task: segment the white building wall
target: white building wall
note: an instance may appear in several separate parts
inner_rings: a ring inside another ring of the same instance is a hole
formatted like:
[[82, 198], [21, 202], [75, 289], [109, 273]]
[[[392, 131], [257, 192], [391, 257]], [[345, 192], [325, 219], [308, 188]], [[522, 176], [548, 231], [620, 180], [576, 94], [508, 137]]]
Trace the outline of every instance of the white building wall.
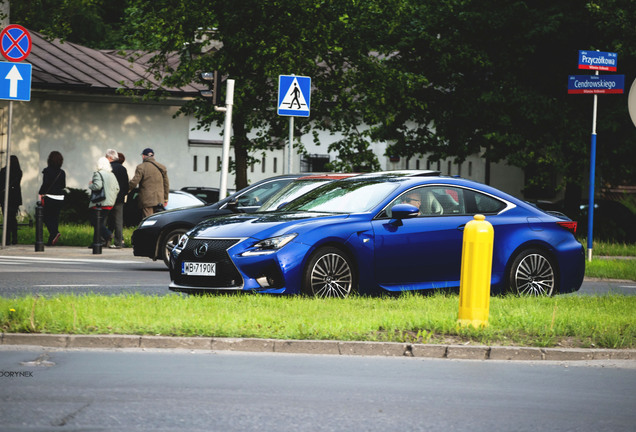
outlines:
[[[125, 166], [131, 179], [137, 164], [141, 163], [141, 151], [148, 146], [154, 149], [158, 163], [166, 164], [172, 190], [187, 186], [220, 187], [220, 162], [222, 154], [222, 127], [213, 127], [211, 131], [195, 130], [197, 120], [183, 116], [173, 117], [178, 109], [178, 101], [157, 103], [127, 101], [120, 97], [91, 97], [93, 101], [87, 102], [85, 97], [34, 92], [31, 102], [13, 102], [11, 153], [19, 157], [23, 172], [22, 191], [25, 211], [32, 214], [42, 179], [41, 172], [46, 165], [47, 155], [54, 150], [60, 151], [65, 159], [63, 167], [67, 174], [67, 187], [86, 189], [98, 158], [104, 155], [106, 149], [113, 148], [126, 156]], [[287, 148], [252, 154], [260, 162], [247, 169], [250, 183], [275, 175], [287, 173]], [[523, 184], [523, 174], [520, 169], [502, 164], [491, 164], [491, 185], [520, 197]], [[472, 156], [460, 166], [448, 160], [439, 161], [439, 169], [443, 175], [458, 175], [481, 182], [485, 181], [485, 161], [477, 156]], [[385, 155], [386, 143], [372, 143], [371, 148], [377, 156], [382, 170], [408, 169], [438, 169], [438, 162], [429, 163], [425, 156], [406, 161], [405, 157], [394, 163]], [[331, 162], [337, 159], [337, 154], [328, 150], [329, 144], [340, 139], [340, 135], [319, 131], [319, 145], [314, 144], [312, 135], [307, 134], [299, 138], [308, 154], [328, 155]], [[0, 101], [2, 112], [2, 166], [6, 164], [7, 124], [8, 101]], [[298, 142], [295, 143], [292, 172], [301, 172], [301, 156], [298, 152]], [[230, 174], [228, 188], [235, 189], [235, 176]], [[232, 149], [229, 157], [234, 157]]]

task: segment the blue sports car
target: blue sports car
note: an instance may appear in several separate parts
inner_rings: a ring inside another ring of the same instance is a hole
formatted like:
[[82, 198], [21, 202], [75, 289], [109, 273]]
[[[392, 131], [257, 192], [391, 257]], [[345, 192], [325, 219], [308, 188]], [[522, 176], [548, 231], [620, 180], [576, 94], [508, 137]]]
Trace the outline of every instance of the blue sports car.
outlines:
[[550, 214], [494, 188], [466, 179], [439, 176], [435, 173], [386, 172], [360, 175], [326, 184], [291, 202], [275, 212], [229, 215], [206, 220], [181, 237], [170, 258], [171, 290], [190, 293], [210, 291], [245, 291], [282, 294], [302, 294], [321, 297], [345, 297], [353, 293], [372, 294], [418, 290], [459, 288], [464, 227], [477, 214], [483, 214], [494, 227], [491, 290], [492, 294], [509, 292], [524, 295], [551, 295], [576, 291], [582, 285], [585, 263], [583, 246], [575, 239], [576, 223], [558, 214]]

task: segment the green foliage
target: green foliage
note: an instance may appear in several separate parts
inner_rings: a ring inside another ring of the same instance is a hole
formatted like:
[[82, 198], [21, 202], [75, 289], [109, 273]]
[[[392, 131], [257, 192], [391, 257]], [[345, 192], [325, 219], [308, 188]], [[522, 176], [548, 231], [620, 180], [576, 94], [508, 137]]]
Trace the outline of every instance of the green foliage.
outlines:
[[[122, 20], [128, 0], [30, 0], [26, 1], [11, 1], [10, 19], [12, 23], [22, 25], [30, 30], [40, 32], [50, 37], [54, 37], [84, 45], [89, 47], [109, 49], [116, 48], [126, 48], [122, 44], [121, 28]], [[3, 3], [9, 0], [0, 0]]]
[[89, 220], [89, 197], [90, 195], [87, 190], [83, 189], [68, 188], [69, 191], [65, 198], [63, 207], [60, 213], [60, 220], [69, 224], [86, 224]]
[[[475, 152], [493, 162], [504, 160], [527, 171], [528, 195], [554, 193], [554, 178], [562, 180], [556, 189], [586, 184], [588, 167], [592, 97], [566, 94], [567, 75], [585, 73], [577, 69], [578, 50], [585, 49], [618, 52], [619, 73], [626, 73], [626, 87], [633, 79], [636, 68], [636, 3], [629, 0], [512, 2], [504, 0], [446, 0], [419, 2], [404, 0], [339, 1], [309, 0], [246, 0], [227, 2], [205, 2], [196, 0], [33, 0], [11, 4], [13, 21], [38, 31], [95, 47], [136, 49], [156, 52], [149, 65], [168, 87], [198, 81], [202, 71], [219, 71], [223, 78], [236, 79], [233, 131], [234, 159], [238, 189], [246, 185], [250, 154], [283, 145], [288, 135], [286, 119], [276, 115], [277, 75], [290, 73], [313, 77], [311, 121], [299, 119], [294, 136], [321, 129], [344, 137], [330, 147], [340, 155], [331, 167], [344, 171], [375, 170], [379, 162], [362, 140], [369, 139], [393, 144], [387, 153], [408, 158], [429, 153], [431, 159], [453, 158], [460, 162]], [[599, 97], [597, 173], [598, 184], [636, 183], [636, 131], [626, 110], [625, 97], [610, 95]], [[200, 129], [225, 120], [206, 99], [197, 98], [184, 105], [180, 113], [196, 116]], [[222, 101], [225, 88], [221, 85], [218, 101]], [[579, 199], [580, 189], [570, 193]]]

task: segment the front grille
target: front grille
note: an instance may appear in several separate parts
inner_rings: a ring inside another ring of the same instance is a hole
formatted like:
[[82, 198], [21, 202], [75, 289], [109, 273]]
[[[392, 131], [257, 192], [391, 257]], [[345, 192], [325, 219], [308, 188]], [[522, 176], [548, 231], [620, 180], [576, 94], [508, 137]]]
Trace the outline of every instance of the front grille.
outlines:
[[[189, 239], [187, 246], [181, 253], [179, 257], [180, 262], [186, 261], [190, 261], [212, 263], [216, 263], [216, 276], [213, 277], [181, 275], [179, 269], [175, 278], [174, 282], [181, 286], [205, 287], [214, 288], [235, 288], [240, 287], [244, 284], [242, 278], [226, 251], [241, 240], [239, 239]], [[194, 251], [207, 243], [207, 251], [201, 256], [196, 256]]]

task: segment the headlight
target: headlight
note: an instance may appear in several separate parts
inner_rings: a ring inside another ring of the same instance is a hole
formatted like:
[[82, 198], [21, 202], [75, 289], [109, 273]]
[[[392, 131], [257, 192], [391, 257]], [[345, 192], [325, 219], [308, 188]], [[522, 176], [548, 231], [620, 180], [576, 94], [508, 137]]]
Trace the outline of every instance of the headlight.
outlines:
[[266, 254], [274, 253], [293, 240], [297, 235], [296, 233], [293, 233], [280, 236], [269, 238], [258, 242], [252, 246], [249, 250], [242, 253], [241, 256], [248, 256]]
[[141, 227], [147, 227], [152, 226], [157, 223], [157, 220], [155, 219], [146, 219], [141, 223]]
[[179, 240], [172, 250], [171, 252], [175, 258], [182, 252], [185, 247], [187, 243], [189, 238], [187, 234], [183, 234], [179, 239]]

